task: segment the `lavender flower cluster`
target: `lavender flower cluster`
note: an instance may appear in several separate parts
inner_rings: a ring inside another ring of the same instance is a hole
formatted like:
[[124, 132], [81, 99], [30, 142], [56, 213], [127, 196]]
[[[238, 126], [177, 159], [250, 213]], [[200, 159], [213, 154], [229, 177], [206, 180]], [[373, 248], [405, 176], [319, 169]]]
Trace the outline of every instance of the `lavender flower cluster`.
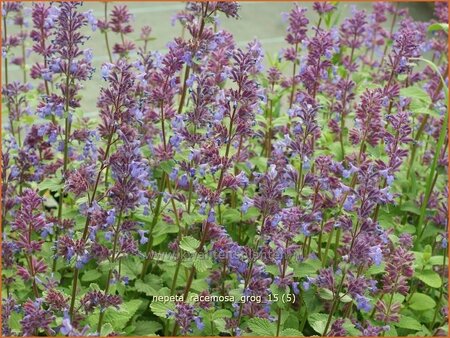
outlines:
[[[134, 18], [127, 6], [104, 3], [104, 15], [98, 17], [79, 2], [2, 2], [3, 33], [2, 132], [2, 332], [4, 336], [87, 336], [201, 335], [338, 336], [448, 336], [448, 160], [448, 50], [448, 2], [435, 2], [433, 18], [429, 22], [415, 21], [405, 6], [376, 1], [369, 10], [354, 8], [345, 18], [342, 4], [315, 1], [309, 10], [295, 4], [285, 16], [286, 46], [275, 59], [267, 58], [258, 39], [240, 48], [231, 33], [220, 28], [220, 20], [238, 20], [241, 3], [229, 2], [190, 2], [172, 19], [184, 32], [169, 42], [164, 53], [152, 49], [152, 28], [143, 26], [138, 40], [133, 41]], [[92, 76], [99, 73], [102, 81], [95, 117], [83, 116], [83, 92], [94, 85]], [[93, 67], [93, 52], [84, 45], [92, 36], [104, 42], [108, 57], [98, 70]], [[21, 67], [21, 77], [12, 78], [9, 67]]]

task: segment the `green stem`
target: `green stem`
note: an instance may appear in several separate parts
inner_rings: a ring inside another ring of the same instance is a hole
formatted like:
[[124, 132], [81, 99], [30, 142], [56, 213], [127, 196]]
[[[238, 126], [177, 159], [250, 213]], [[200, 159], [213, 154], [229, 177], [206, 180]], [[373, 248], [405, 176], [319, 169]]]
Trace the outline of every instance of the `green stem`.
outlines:
[[[62, 172], [63, 180], [67, 170], [68, 162], [68, 152], [69, 144], [70, 124], [69, 116], [70, 90], [69, 91], [70, 78], [69, 69], [66, 75], [65, 88], [65, 116], [64, 142], [63, 159], [63, 168]], [[64, 198], [64, 189], [62, 185], [59, 191], [58, 210], [58, 224], [60, 225], [62, 222], [63, 202]], [[54, 272], [56, 269], [57, 260], [57, 256], [55, 256], [53, 263], [52, 271]], [[55, 232], [55, 242], [57, 242], [59, 235], [59, 230], [57, 226]], [[71, 63], [71, 57], [68, 60], [69, 67]]]
[[[187, 80], [189, 77], [190, 72], [191, 68], [190, 66], [186, 65], [185, 70], [184, 77], [179, 106], [177, 111], [179, 115], [181, 113], [184, 106], [187, 89]], [[208, 3], [206, 1], [204, 13], [203, 10], [203, 2], [202, 5], [202, 16], [200, 24], [200, 26], [198, 34], [194, 39], [194, 44], [196, 44], [200, 38], [203, 32], [205, 24], [205, 19], [207, 15]]]
[[[435, 311], [433, 317], [433, 319], [429, 327], [430, 330], [432, 330], [435, 324], [437, 317], [438, 314], [440, 310], [440, 305], [442, 301], [444, 290], [444, 284], [442, 284], [440, 288], [439, 298], [437, 303]], [[444, 270], [446, 266], [446, 260], [448, 252], [446, 252], [444, 251], [442, 267], [443, 271]]]
[[[416, 244], [420, 243], [420, 240], [426, 230], [427, 224], [423, 224], [425, 219], [425, 215], [428, 204], [429, 199], [432, 193], [434, 185], [433, 183], [435, 174], [437, 178], [438, 173], [436, 170], [437, 166], [438, 158], [439, 160], [441, 150], [444, 144], [447, 133], [448, 119], [448, 111], [444, 116], [442, 127], [439, 136], [438, 141], [435, 148], [435, 152], [426, 183], [426, 187], [423, 201], [421, 206], [419, 219], [417, 223], [417, 233], [419, 234], [417, 239]], [[448, 89], [444, 81], [443, 85], [446, 97], [446, 102], [448, 107]], [[442, 82], [443, 80], [441, 76]]]
[[[178, 214], [174, 199], [172, 195], [172, 190], [169, 177], [164, 171], [161, 183], [161, 190], [160, 188], [155, 212], [151, 226], [150, 231], [149, 240], [146, 251], [146, 256], [141, 273], [141, 280], [145, 277], [150, 261], [149, 255], [152, 248], [153, 242], [153, 231], [156, 224], [160, 215], [161, 204], [164, 191], [167, 186], [169, 192], [174, 214], [176, 223], [178, 225], [179, 231], [181, 231]], [[161, 118], [161, 126], [162, 136], [163, 142], [164, 152], [167, 153], [167, 141], [166, 134], [165, 121], [164, 102], [160, 102]]]
[[[107, 145], [101, 166], [98, 172], [95, 183], [93, 192], [91, 198], [89, 202], [89, 207], [92, 207], [96, 195], [97, 189], [99, 185], [101, 174], [104, 168], [105, 162], [109, 156], [110, 149], [112, 141], [113, 134], [115, 133], [115, 127], [113, 127], [108, 137]], [[75, 268], [74, 273], [72, 285], [71, 296], [70, 309], [69, 311], [70, 319], [73, 320], [74, 308], [76, 296], [77, 287], [78, 283], [79, 269]], [[90, 217], [88, 214], [85, 224], [82, 237], [82, 240], [85, 241], [87, 237], [88, 233], [88, 228], [90, 221]], [[54, 261], [54, 265], [56, 268], [56, 261]]]
[[153, 243], [153, 232], [159, 217], [161, 206], [164, 188], [165, 188], [165, 176], [164, 174], [161, 180], [161, 187], [159, 190], [159, 195], [157, 200], [153, 218], [150, 228], [149, 235], [149, 240], [147, 244], [146, 254], [146, 258], [143, 264], [143, 267], [141, 273], [141, 279], [143, 279], [144, 278], [148, 268], [149, 262], [150, 264], [150, 259], [149, 255], [152, 249]]
[[[115, 257], [116, 255], [117, 245], [120, 232], [121, 222], [122, 221], [123, 209], [121, 209], [119, 213], [116, 231], [113, 244], [113, 248], [112, 252], [111, 263], [114, 264], [117, 257]], [[100, 335], [106, 308], [105, 309], [100, 309], [99, 319], [97, 327], [97, 331]], [[109, 290], [109, 286], [110, 284], [113, 271], [113, 268], [110, 268], [108, 275], [104, 293], [105, 297], [108, 294]]]
[[[22, 62], [23, 78], [23, 82], [26, 83], [27, 81], [26, 61], [25, 43], [25, 38], [22, 42], [21, 46], [22, 52]], [[23, 33], [23, 26], [22, 28], [22, 35]]]
[[[297, 64], [297, 60], [294, 60], [292, 76], [292, 82], [291, 93], [289, 103], [289, 109], [292, 108], [293, 103], [294, 99], [295, 89], [296, 88], [295, 81], [296, 70]], [[295, 46], [295, 54], [297, 58], [298, 52], [298, 43], [296, 43]]]
[[333, 315], [337, 308], [339, 304], [340, 298], [340, 294], [346, 275], [347, 269], [345, 268], [342, 272], [342, 277], [333, 300], [332, 307], [329, 314], [325, 328], [322, 334], [322, 336], [326, 336], [327, 333], [333, 317]]
[[325, 250], [322, 261], [322, 267], [324, 267], [327, 265], [328, 255], [328, 254], [332, 239], [335, 230], [334, 226], [333, 226], [330, 233], [329, 234], [326, 245]]
[[[396, 7], [391, 24], [389, 37], [390, 37], [391, 39], [394, 28], [397, 16], [398, 6], [399, 8], [399, 3], [397, 3]], [[379, 68], [381, 69], [384, 63], [385, 58], [387, 53], [388, 45], [387, 43], [386, 43], [381, 61]]]
[[[109, 42], [107, 30], [105, 30], [104, 33], [106, 46], [110, 63], [114, 62], [113, 61], [110, 47]], [[104, 11], [105, 23], [109, 22], [108, 21], [107, 16], [108, 18], [107, 11], [108, 2], [105, 2], [104, 7]]]
[[[232, 135], [234, 118], [237, 110], [237, 106], [236, 104], [231, 115], [229, 124], [226, 150], [225, 153], [225, 165], [221, 169], [220, 175], [217, 186], [216, 191], [221, 192], [222, 188], [222, 184], [224, 176], [227, 166], [231, 144]], [[195, 268], [193, 265], [190, 270], [184, 292], [184, 299], [187, 299], [192, 283], [195, 272]], [[204, 222], [206, 223], [202, 238], [199, 246], [197, 249], [197, 253], [199, 253], [203, 250], [209, 230], [210, 222]], [[175, 325], [172, 336], [175, 336], [177, 332], [178, 327], [179, 326]], [[239, 92], [240, 95], [240, 89]]]
[[[277, 313], [278, 318], [277, 319], [277, 323], [276, 336], [278, 337], [280, 332], [281, 324], [281, 318], [282, 316], [281, 311], [281, 307], [279, 307]], [[283, 256], [282, 267], [282, 271], [281, 278], [284, 279], [285, 277], [286, 272], [287, 268], [287, 256], [285, 253]], [[285, 249], [287, 252], [287, 249], [289, 245], [289, 240], [287, 240], [285, 244]]]
[[[252, 273], [254, 262], [255, 264], [256, 256], [258, 255], [254, 255], [250, 261], [249, 265], [248, 272], [244, 281], [244, 292], [246, 289], [250, 281]], [[239, 327], [242, 317], [243, 306], [244, 304], [245, 303], [241, 302], [239, 308], [236, 327]], [[257, 248], [259, 245], [261, 237], [259, 237], [255, 247]], [[264, 224], [266, 217], [265, 215], [262, 219], [262, 223], [260, 224], [264, 225]]]

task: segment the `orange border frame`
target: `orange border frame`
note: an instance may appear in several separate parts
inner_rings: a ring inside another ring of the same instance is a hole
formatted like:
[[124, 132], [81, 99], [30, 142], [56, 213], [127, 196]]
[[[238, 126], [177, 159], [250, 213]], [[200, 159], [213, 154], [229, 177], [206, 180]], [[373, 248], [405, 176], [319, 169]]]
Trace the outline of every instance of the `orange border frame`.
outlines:
[[[449, 3], [449, 0], [439, 0], [435, 1], [431, 0], [399, 0], [395, 1], [389, 0], [378, 0], [382, 2], [403, 3], [426, 2], [445, 2]], [[156, 2], [164, 2], [173, 3], [188, 2], [185, 0], [165, 0], [161, 1], [153, 0], [122, 0], [121, 3], [136, 2], [143, 2], [147, 3]], [[241, 0], [237, 2], [275, 2], [294, 3], [297, 1], [287, 0]], [[1, 255], [2, 237], [0, 234], [0, 292], [2, 285], [2, 280], [1, 276], [2, 272], [2, 259]], [[447, 239], [449, 244], [447, 246], [447, 258], [450, 258], [450, 232], [447, 228]], [[338, 2], [347, 2], [358, 3], [373, 2], [375, 1], [355, 0], [338, 0]], [[2, 119], [0, 118], [0, 156], [2, 153]], [[119, 1], [103, 0], [85, 0], [82, 2], [117, 2]], [[448, 48], [447, 50], [448, 62], [450, 62], [450, 37], [448, 34]], [[0, 57], [0, 83], [2, 83], [2, 65], [3, 59]], [[448, 305], [450, 303], [450, 285], [447, 280]], [[0, 160], [0, 187], [2, 184], [2, 163]], [[29, 2], [37, 2], [32, 0], [25, 0], [21, 1], [17, 0], [13, 0], [9, 2], [20, 2], [24, 3]], [[134, 337], [143, 338], [148, 336], [117, 336], [120, 337]], [[304, 2], [314, 2], [314, 0], [300, 0], [299, 3]], [[0, 204], [2, 200], [2, 191], [0, 188]], [[448, 133], [450, 130], [450, 120], [447, 125]], [[206, 2], [209, 0], [196, 0], [196, 2]], [[0, 213], [0, 232], [1, 228], [2, 217]], [[448, 137], [448, 146], [450, 150], [450, 137]], [[450, 155], [448, 158], [448, 169], [450, 166]], [[450, 271], [448, 268], [448, 280], [450, 280]], [[450, 317], [447, 315], [448, 323], [450, 327]], [[77, 1], [75, 0], [61, 0], [67, 2]], [[450, 209], [447, 216], [448, 221], [450, 218]], [[2, 326], [2, 318], [0, 317], [0, 329]], [[448, 208], [450, 205], [450, 197], [447, 202]], [[450, 69], [447, 75], [448, 80], [450, 77]], [[447, 174], [450, 179], [450, 170], [449, 168]], [[0, 26], [0, 35], [4, 29]], [[2, 47], [2, 42], [0, 38], [0, 50]], [[0, 22], [3, 14], [0, 11]], [[211, 0], [208, 2], [217, 2], [217, 0]], [[450, 22], [450, 13], [449, 11], [448, 21]], [[2, 94], [0, 90], [0, 100], [1, 102]], [[414, 338], [423, 336], [408, 336]], [[7, 1], [0, 0], [0, 4]], [[0, 306], [0, 316], [2, 311], [2, 307]], [[449, 108], [447, 102], [447, 115]], [[205, 336], [213, 338], [218, 336]], [[39, 2], [51, 2], [49, 1], [36, 1]], [[450, 191], [450, 182], [449, 180], [448, 185]], [[254, 336], [248, 336], [246, 337], [257, 338]], [[0, 305], [3, 303], [0, 297]], [[0, 117], [1, 117], [1, 106], [0, 108]], [[80, 336], [87, 338], [90, 336]], [[189, 336], [193, 338], [197, 336]], [[323, 0], [319, 0], [320, 3]]]

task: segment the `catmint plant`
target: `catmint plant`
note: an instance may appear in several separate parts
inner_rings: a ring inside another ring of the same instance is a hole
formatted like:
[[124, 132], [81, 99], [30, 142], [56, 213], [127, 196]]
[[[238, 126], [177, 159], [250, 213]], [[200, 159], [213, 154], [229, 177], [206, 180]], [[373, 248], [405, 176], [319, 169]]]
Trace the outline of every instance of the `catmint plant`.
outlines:
[[[420, 21], [407, 4], [376, 2], [369, 6], [322, 2], [292, 4], [289, 13], [272, 16], [286, 27], [283, 45], [276, 57], [267, 56], [268, 43], [257, 38], [243, 42], [220, 24], [225, 21], [248, 25], [239, 12], [246, 2], [188, 2], [173, 17], [176, 36], [156, 36], [161, 27], [136, 25], [142, 15], [151, 18], [153, 11], [137, 11], [133, 4], [49, 3], [2, 2], [3, 121], [1, 169], [2, 213], [2, 334], [8, 336], [429, 336], [447, 335], [448, 329], [448, 160], [448, 97], [447, 2], [437, 2]], [[89, 113], [86, 93], [99, 87], [95, 110]], [[103, 57], [86, 46], [92, 42], [106, 50]], [[155, 50], [154, 38], [167, 42], [164, 50]], [[252, 6], [255, 16], [266, 5]]]

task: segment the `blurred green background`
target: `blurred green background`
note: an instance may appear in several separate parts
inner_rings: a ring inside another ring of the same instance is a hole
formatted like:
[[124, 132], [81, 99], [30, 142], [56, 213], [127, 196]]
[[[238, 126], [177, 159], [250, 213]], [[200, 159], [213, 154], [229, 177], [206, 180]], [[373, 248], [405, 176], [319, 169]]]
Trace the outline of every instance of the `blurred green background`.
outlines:
[[[273, 56], [286, 46], [284, 39], [287, 24], [282, 17], [282, 13], [287, 12], [293, 7], [294, 2], [241, 2], [240, 16], [239, 20], [220, 17], [220, 29], [225, 29], [233, 33], [239, 46], [244, 46], [251, 40], [255, 38], [260, 40], [266, 54]], [[172, 16], [185, 7], [185, 3], [179, 2], [130, 2], [126, 1], [134, 18], [134, 32], [128, 36], [133, 39], [138, 38], [142, 26], [149, 25], [152, 29], [152, 35], [156, 40], [151, 41], [147, 47], [151, 50], [157, 50], [164, 52], [167, 43], [177, 36], [181, 36], [181, 27], [179, 23], [172, 25]], [[108, 60], [104, 37], [98, 30], [93, 33], [86, 30], [86, 34], [93, 34], [85, 46], [93, 49], [96, 72], [91, 81], [84, 83], [85, 87], [82, 91], [82, 106], [84, 111], [94, 115], [96, 111], [96, 101], [102, 82], [100, 78], [99, 71], [102, 63]], [[430, 3], [416, 3], [400, 3], [400, 7], [408, 7], [412, 16], [419, 20], [429, 20], [433, 12], [433, 8]], [[370, 10], [373, 2], [360, 2], [356, 3], [344, 2], [338, 4], [338, 8], [341, 12], [340, 18], [344, 18], [351, 10], [352, 6], [362, 9]], [[104, 18], [104, 3], [99, 2], [85, 2], [82, 7], [83, 11], [92, 9], [96, 18]], [[22, 81], [22, 71], [18, 66], [9, 65], [9, 81], [17, 80]], [[317, 17], [313, 11], [309, 9], [308, 14], [311, 24], [316, 23]], [[118, 40], [117, 34], [111, 33], [109, 35], [111, 46]], [[108, 2], [108, 13], [115, 4], [121, 4], [125, 2]], [[311, 9], [313, 3], [305, 2], [298, 5]], [[33, 54], [29, 58], [28, 64], [38, 60]], [[27, 41], [27, 47], [31, 48], [31, 41]], [[31, 7], [31, 3], [27, 2], [24, 7]], [[21, 49], [17, 48], [14, 52], [19, 54]], [[8, 28], [14, 33], [14, 27]]]

